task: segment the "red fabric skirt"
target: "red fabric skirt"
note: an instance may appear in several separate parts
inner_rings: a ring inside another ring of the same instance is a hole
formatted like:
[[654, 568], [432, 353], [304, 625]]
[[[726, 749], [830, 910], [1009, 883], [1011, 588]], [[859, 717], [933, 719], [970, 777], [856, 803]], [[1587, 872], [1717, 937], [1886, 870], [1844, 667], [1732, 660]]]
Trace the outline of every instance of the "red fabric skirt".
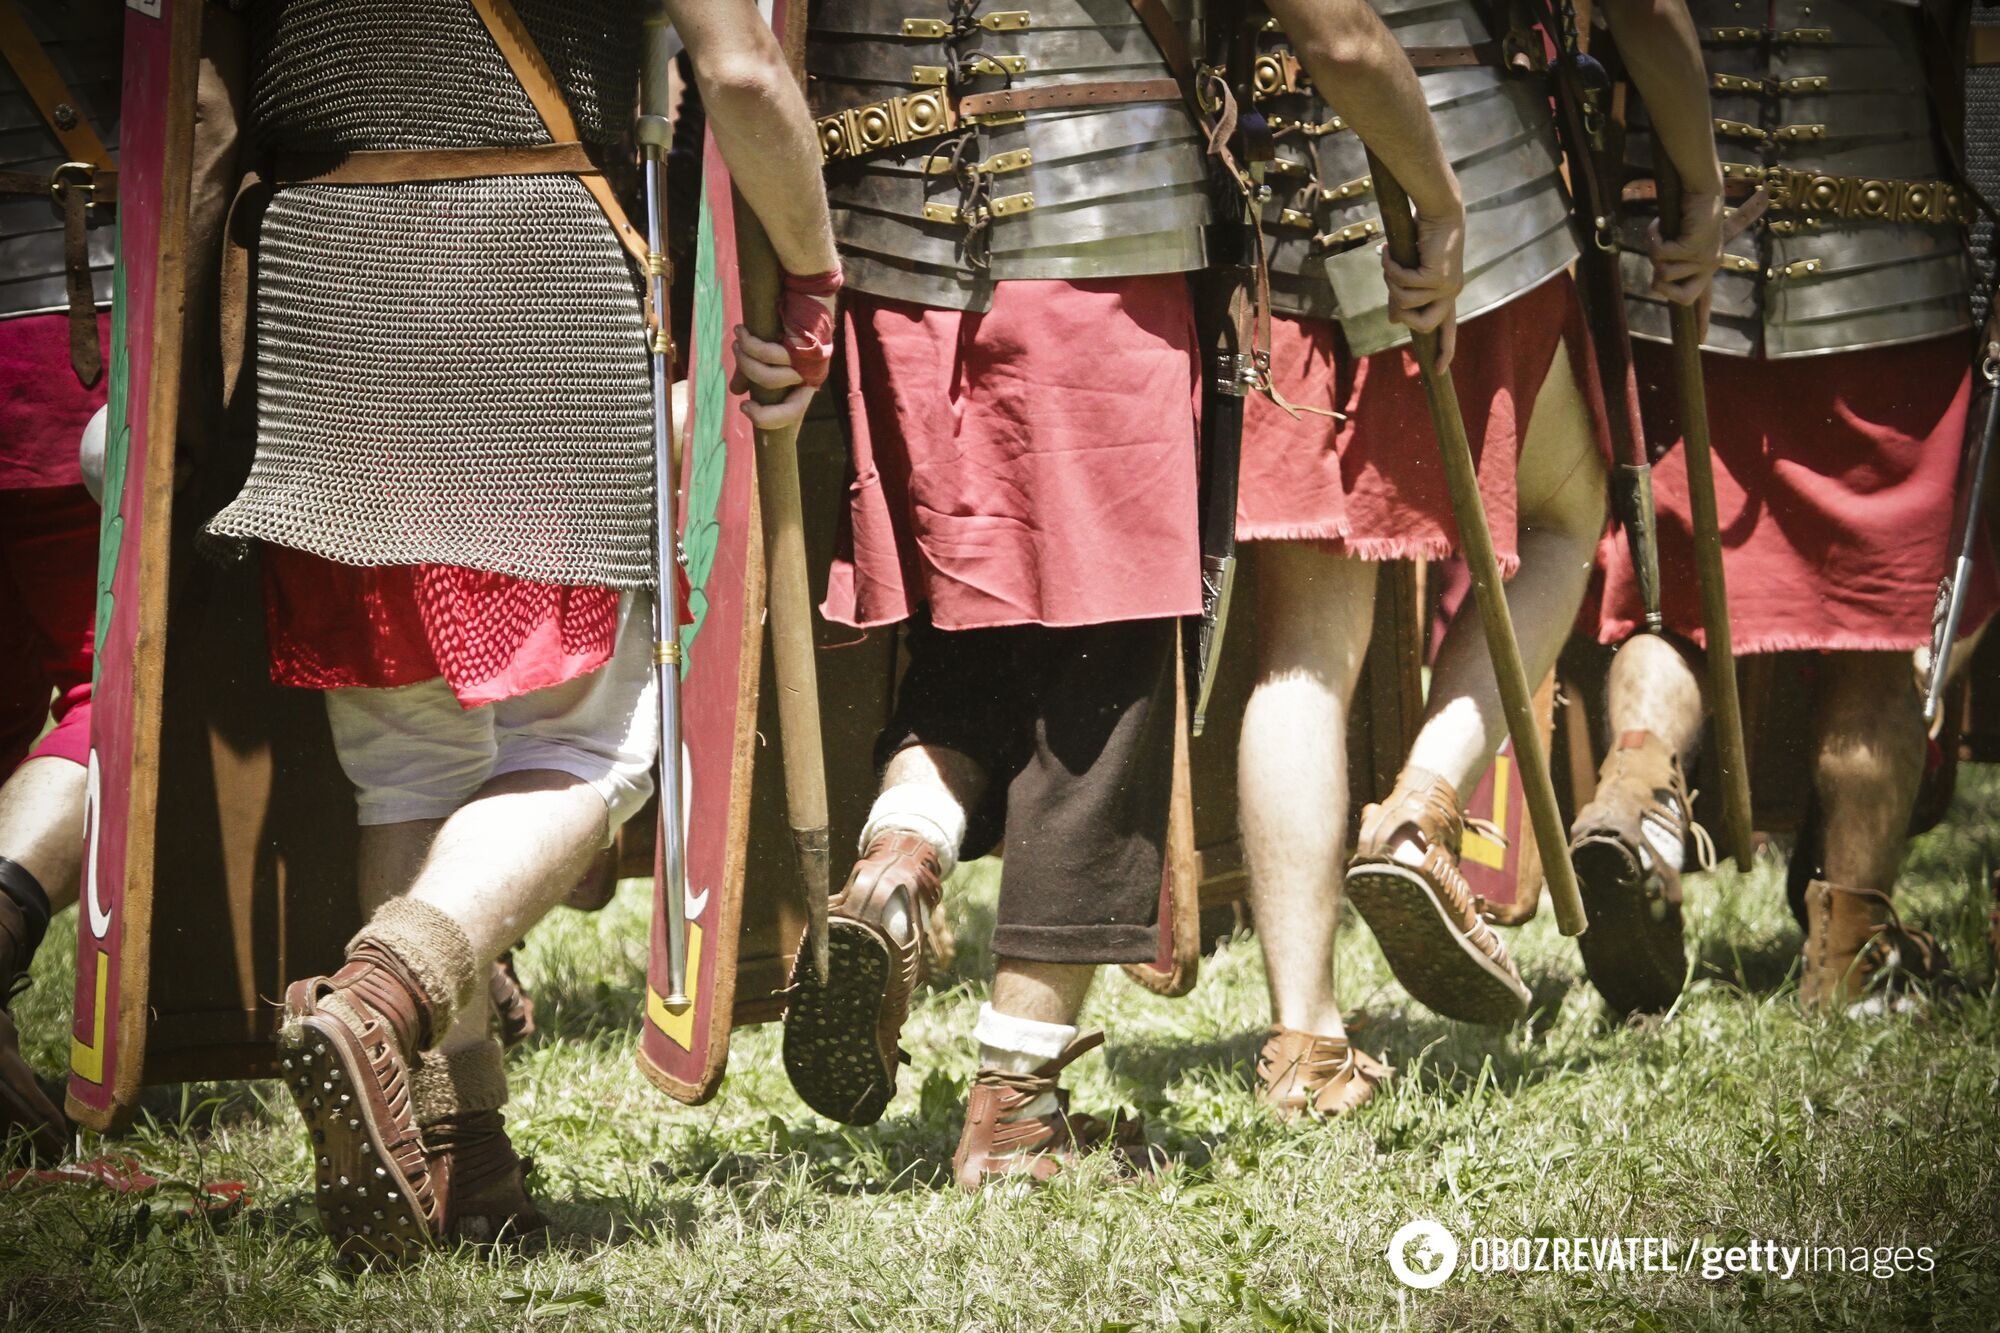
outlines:
[[[68, 315], [47, 314], [0, 320], [0, 491], [81, 485], [79, 446], [83, 429], [106, 400], [109, 378], [108, 368], [93, 387], [80, 384], [70, 359]], [[109, 313], [98, 315], [100, 339], [109, 364], [111, 344]]]
[[[1705, 354], [1703, 360], [1734, 647], [1739, 654], [1796, 650], [1908, 650], [1929, 642], [1936, 585], [1946, 570], [1971, 381], [1968, 339], [1951, 336], [1899, 347], [1773, 361]], [[1691, 540], [1684, 452], [1676, 446], [1653, 467], [1665, 616], [1668, 627], [1701, 643], [1703, 636]], [[1605, 592], [1599, 634], [1603, 642], [1621, 642], [1643, 619], [1623, 534], [1612, 534], [1604, 545]], [[1678, 408], [1669, 348], [1640, 343], [1635, 348], [1644, 412], [1679, 444]], [[1986, 621], [2000, 601], [1991, 552], [1982, 545], [1965, 631]]]
[[[1405, 347], [1354, 359], [1334, 323], [1284, 318], [1273, 320], [1271, 381], [1286, 402], [1343, 413], [1341, 421], [1306, 411], [1294, 417], [1261, 394], [1246, 401], [1237, 533], [1239, 540], [1312, 540], [1362, 560], [1440, 559], [1456, 550], [1457, 534], [1433, 428], [1414, 355]], [[1584, 319], [1573, 281], [1565, 273], [1460, 326], [1452, 369], [1499, 562], [1509, 575], [1518, 567], [1516, 465], [1538, 393], [1561, 345], [1567, 345], [1574, 374], [1599, 423], [1600, 446], [1606, 448], [1602, 405]]]
[[1193, 614], [1200, 606], [1196, 489], [1198, 363], [1190, 297], [1182, 275], [1076, 282], [1018, 280], [998, 284], [990, 312], [957, 312], [849, 293], [843, 315], [853, 444], [849, 505], [821, 611], [836, 623], [867, 628], [901, 621], [927, 603], [933, 624], [951, 630], [1030, 624], [1062, 627]]
[[268, 544], [263, 548], [267, 620], [273, 679], [283, 685], [320, 689], [402, 686], [443, 676], [464, 708], [477, 707], [562, 683], [601, 667], [612, 656], [620, 596], [614, 589], [545, 585], [506, 575], [443, 565], [361, 567], [342, 564], [291, 548]]

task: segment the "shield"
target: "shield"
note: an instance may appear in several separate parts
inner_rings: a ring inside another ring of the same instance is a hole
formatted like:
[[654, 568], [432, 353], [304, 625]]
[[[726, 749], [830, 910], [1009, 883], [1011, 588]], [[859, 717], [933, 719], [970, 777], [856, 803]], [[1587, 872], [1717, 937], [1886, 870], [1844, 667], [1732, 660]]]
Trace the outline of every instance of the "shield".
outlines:
[[126, 12], [119, 243], [97, 627], [96, 679], [68, 1113], [99, 1131], [128, 1122], [143, 1084], [269, 1074], [275, 1011], [267, 1001], [290, 977], [328, 969], [356, 925], [351, 791], [335, 764], [319, 699], [270, 684], [259, 581], [253, 565], [223, 569], [194, 555], [194, 534], [240, 480], [248, 458], [181, 445], [176, 419], [216, 421], [215, 401], [183, 397], [217, 393], [217, 370], [197, 349], [218, 345], [213, 309], [190, 299], [220, 249], [219, 208], [195, 209], [196, 191], [220, 191], [229, 117], [212, 118], [198, 141], [196, 105], [204, 26], [235, 20], [194, 0], [154, 0]]
[[[726, 337], [741, 317], [736, 281], [734, 208], [729, 178], [712, 135], [705, 145], [697, 236], [692, 324], [686, 351], [688, 393], [681, 448], [682, 542], [689, 586], [689, 615], [681, 630], [684, 810], [658, 813], [683, 820], [686, 851], [687, 1010], [668, 1011], [666, 912], [656, 898], [639, 1060], [641, 1071], [671, 1096], [696, 1105], [712, 1096], [724, 1070], [736, 991], [739, 931], [743, 925], [745, 868], [762, 662], [764, 576], [750, 424], [727, 394]], [[667, 881], [655, 866], [656, 896]]]
[[[1461, 869], [1482, 916], [1497, 925], [1520, 926], [1532, 919], [1539, 907], [1544, 881], [1540, 852], [1521, 797], [1509, 740], [1504, 742], [1493, 763], [1464, 805], [1468, 824], [1462, 842]], [[1534, 696], [1535, 713], [1546, 751], [1553, 741], [1555, 678], [1553, 672]], [[1470, 824], [1476, 819], [1502, 835], [1496, 840]]]

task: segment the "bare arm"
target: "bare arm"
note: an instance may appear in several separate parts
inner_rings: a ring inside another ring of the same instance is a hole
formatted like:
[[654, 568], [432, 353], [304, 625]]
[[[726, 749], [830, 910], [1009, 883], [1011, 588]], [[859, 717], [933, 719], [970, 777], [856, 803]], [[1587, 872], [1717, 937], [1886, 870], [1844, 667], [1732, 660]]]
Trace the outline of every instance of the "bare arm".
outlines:
[[1684, 0], [1599, 0], [1618, 42], [1619, 54], [1646, 105], [1653, 128], [1655, 151], [1664, 153], [1680, 175], [1685, 192], [1676, 240], [1664, 241], [1656, 226], [1651, 243], [1655, 291], [1673, 301], [1705, 307], [1714, 275], [1720, 264], [1725, 235], [1722, 189], [1704, 61], [1695, 27]]
[[1463, 283], [1464, 211], [1457, 180], [1440, 145], [1419, 79], [1402, 48], [1367, 0], [1268, 0], [1268, 6], [1321, 96], [1404, 186], [1417, 212], [1422, 263], [1415, 269], [1404, 269], [1385, 258], [1385, 276], [1391, 293], [1390, 318], [1420, 331], [1440, 330], [1444, 362], [1448, 364], [1455, 335], [1455, 299]]
[[713, 134], [735, 185], [763, 224], [785, 271], [803, 275], [827, 272], [838, 265], [821, 172], [821, 154], [804, 96], [787, 69], [779, 42], [751, 0], [664, 0], [665, 8], [689, 54]]

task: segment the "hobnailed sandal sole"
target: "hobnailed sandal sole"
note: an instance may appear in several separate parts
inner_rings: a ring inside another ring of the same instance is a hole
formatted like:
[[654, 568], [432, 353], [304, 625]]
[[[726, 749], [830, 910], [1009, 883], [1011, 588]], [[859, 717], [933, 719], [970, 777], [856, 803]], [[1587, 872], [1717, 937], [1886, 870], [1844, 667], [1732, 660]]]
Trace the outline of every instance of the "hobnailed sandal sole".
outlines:
[[1585, 836], [1570, 850], [1589, 924], [1577, 943], [1588, 977], [1609, 1006], [1620, 1015], [1665, 1011], [1678, 998], [1685, 975], [1686, 959], [1678, 912], [1670, 908], [1665, 921], [1652, 917], [1652, 900], [1642, 885], [1643, 869], [1621, 840], [1608, 836]]
[[823, 981], [802, 958], [798, 986], [789, 1004], [784, 1024], [783, 1063], [795, 1090], [812, 1110], [831, 1119], [856, 1126], [871, 1125], [880, 1118], [895, 1093], [895, 1071], [884, 1074], [875, 1035], [886, 995], [892, 961], [887, 944], [872, 930], [857, 922], [835, 919], [829, 923], [829, 980]]
[[387, 1149], [372, 1118], [357, 1100], [359, 1081], [374, 1077], [358, 1041], [342, 1022], [315, 1014], [287, 1022], [277, 1039], [283, 1075], [308, 1130], [316, 1173], [314, 1197], [326, 1232], [343, 1259], [407, 1261], [430, 1245], [430, 1226], [406, 1178]]
[[1444, 1017], [1481, 1025], [1510, 1026], [1526, 1014], [1530, 998], [1528, 990], [1459, 931], [1426, 880], [1416, 871], [1396, 864], [1371, 863], [1351, 869], [1346, 882], [1348, 897], [1367, 922], [1396, 979], [1415, 1000]]

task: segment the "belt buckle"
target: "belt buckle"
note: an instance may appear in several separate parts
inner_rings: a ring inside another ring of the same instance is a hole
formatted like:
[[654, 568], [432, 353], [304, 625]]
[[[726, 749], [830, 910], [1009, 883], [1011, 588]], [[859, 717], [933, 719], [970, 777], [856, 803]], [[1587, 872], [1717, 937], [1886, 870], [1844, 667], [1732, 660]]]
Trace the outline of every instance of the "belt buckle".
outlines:
[[94, 201], [96, 168], [94, 164], [71, 160], [60, 165], [52, 172], [50, 180], [50, 196], [52, 208], [58, 218], [65, 216], [67, 209], [67, 195], [70, 190], [81, 190], [85, 196], [85, 217], [94, 222]]

